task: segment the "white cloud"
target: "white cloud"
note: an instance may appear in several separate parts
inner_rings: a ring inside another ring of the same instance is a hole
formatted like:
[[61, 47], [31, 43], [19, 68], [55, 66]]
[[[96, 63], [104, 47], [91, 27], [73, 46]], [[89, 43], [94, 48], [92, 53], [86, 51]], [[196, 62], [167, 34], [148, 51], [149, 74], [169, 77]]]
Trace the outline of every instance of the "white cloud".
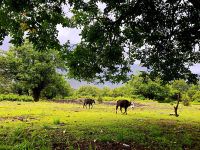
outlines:
[[64, 11], [65, 16], [70, 18], [74, 15], [73, 14], [70, 10], [70, 6], [68, 5], [63, 5], [62, 7], [63, 13]]
[[101, 2], [97, 2], [97, 5], [98, 7], [101, 11], [102, 13], [106, 7], [106, 4]]
[[12, 39], [8, 36], [7, 35], [3, 41], [3, 43], [4, 44], [0, 45], [0, 49], [7, 51], [11, 45], [11, 44], [8, 42]]
[[191, 73], [199, 74], [200, 76], [200, 64], [198, 64], [200, 63], [196, 64], [190, 67], [190, 70], [193, 72]]
[[57, 25], [57, 30], [59, 31], [58, 36], [58, 38], [61, 44], [63, 44], [67, 42], [69, 40], [71, 44], [76, 44], [80, 42], [81, 40], [81, 36], [79, 35], [81, 32], [81, 30], [80, 29], [72, 28], [74, 29], [70, 28], [63, 28], [62, 25]]

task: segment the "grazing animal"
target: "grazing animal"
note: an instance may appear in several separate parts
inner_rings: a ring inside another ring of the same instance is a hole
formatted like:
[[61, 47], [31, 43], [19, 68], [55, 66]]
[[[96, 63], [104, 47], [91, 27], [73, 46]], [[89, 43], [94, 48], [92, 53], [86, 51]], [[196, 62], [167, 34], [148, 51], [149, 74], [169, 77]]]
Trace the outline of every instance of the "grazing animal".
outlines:
[[95, 105], [95, 101], [92, 99], [86, 98], [85, 100], [84, 98], [83, 108], [86, 107], [86, 109], [88, 104], [89, 106], [89, 110], [91, 105], [91, 108], [93, 108], [93, 102]]
[[[127, 108], [132, 105], [131, 102], [130, 102], [127, 100], [118, 100], [116, 106], [116, 113], [117, 115], [117, 110], [119, 106], [120, 108], [121, 114], [122, 112], [122, 108], [126, 109], [124, 110], [126, 111], [122, 114], [126, 114], [127, 116]], [[133, 106], [134, 108], [134, 105]]]

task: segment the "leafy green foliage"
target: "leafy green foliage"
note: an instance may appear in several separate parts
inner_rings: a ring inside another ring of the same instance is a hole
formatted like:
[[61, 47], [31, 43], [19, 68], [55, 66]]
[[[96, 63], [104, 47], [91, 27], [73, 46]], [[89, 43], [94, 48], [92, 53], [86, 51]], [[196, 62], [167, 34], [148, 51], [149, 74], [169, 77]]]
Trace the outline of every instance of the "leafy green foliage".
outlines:
[[[120, 97], [102, 97], [102, 101], [114, 101], [123, 100], [121, 99], [126, 100], [132, 101], [133, 99], [129, 97], [124, 97], [118, 96]], [[134, 98], [134, 100], [135, 100], [135, 99]], [[140, 100], [140, 99], [139, 98], [139, 100]]]
[[98, 87], [94, 86], [81, 86], [76, 92], [75, 90], [75, 95], [80, 96], [80, 97], [83, 96], [93, 96], [91, 97], [99, 96], [100, 92], [100, 89]]
[[55, 78], [52, 78], [52, 83], [51, 83], [42, 90], [41, 96], [46, 98], [48, 99], [59, 98], [63, 98], [69, 96], [73, 95], [72, 94], [72, 89], [70, 85], [62, 75], [60, 75], [58, 74], [53, 77]]
[[19, 1], [2, 0], [4, 1], [0, 1], [0, 42], [2, 43], [3, 38], [7, 35], [11, 36], [12, 38], [11, 42], [16, 45], [20, 45], [24, 42], [24, 38], [28, 39], [29, 41], [33, 43], [35, 48], [42, 50], [46, 50], [52, 48], [59, 49], [60, 45], [57, 36], [58, 32], [56, 28], [57, 24], [62, 24], [64, 27], [69, 25], [67, 17], [65, 16], [62, 8], [66, 1], [65, 0], [53, 1], [43, 1], [37, 0], [33, 1], [29, 1], [23, 0]]
[[183, 96], [181, 97], [183, 105], [185, 106], [189, 106], [191, 101], [191, 100], [188, 95], [187, 93], [181, 95]]
[[11, 86], [12, 86], [12, 92], [15, 93], [19, 94], [20, 95], [29, 95], [30, 91], [29, 93], [29, 87], [23, 82], [13, 82]]
[[[187, 93], [189, 97], [192, 101], [194, 101], [193, 97], [196, 93], [200, 91], [200, 87], [198, 83], [197, 85], [193, 85], [188, 89]], [[197, 93], [197, 95], [198, 95], [198, 94]]]
[[8, 78], [14, 82], [14, 91], [15, 91], [19, 94], [32, 94], [35, 101], [38, 101], [40, 97], [42, 91], [45, 89], [46, 91], [49, 90], [49, 97], [51, 98], [55, 96], [55, 94], [60, 94], [64, 96], [66, 95], [67, 89], [69, 89], [69, 85], [67, 85], [66, 81], [61, 77], [62, 75], [58, 73], [57, 69], [65, 69], [61, 58], [59, 52], [55, 51], [56, 50], [42, 51], [36, 51], [30, 43], [26, 42], [25, 44], [20, 47], [12, 47], [5, 55], [1, 55], [0, 58], [1, 68], [0, 72], [3, 76]]
[[[131, 66], [135, 60], [141, 60], [141, 65], [147, 67], [150, 72], [151, 79], [152, 78], [160, 77], [162, 81], [166, 83], [178, 79], [186, 79], [191, 83], [196, 83], [198, 79], [196, 74], [191, 73], [189, 67], [195, 63], [199, 63], [199, 39], [200, 5], [199, 1], [194, 0], [174, 1], [157, 0], [149, 1], [144, 1], [140, 0], [136, 1], [129, 1], [97, 0], [95, 1], [91, 0], [87, 1], [81, 0], [79, 2], [71, 0], [70, 3], [72, 5], [74, 16], [71, 18], [75, 25], [83, 27], [82, 34], [82, 41], [75, 50], [71, 52], [68, 62], [69, 70], [74, 78], [81, 79], [97, 79], [106, 81], [109, 80], [116, 82], [127, 80], [127, 73], [131, 70]], [[97, 4], [98, 2], [104, 4], [104, 8], [100, 8]], [[88, 70], [90, 73], [88, 76]]]
[[122, 99], [132, 100], [137, 99], [143, 100], [146, 99], [151, 99], [156, 100], [160, 102], [168, 102], [177, 101], [176, 97], [174, 97], [176, 93], [181, 93], [181, 98], [182, 102], [186, 105], [189, 105], [190, 102], [194, 101], [194, 95], [196, 94], [196, 98], [195, 99], [199, 99], [197, 97], [199, 90], [200, 92], [199, 85], [199, 84], [195, 85], [191, 84], [189, 84], [183, 80], [176, 80], [168, 84], [162, 84], [162, 81], [158, 78], [155, 80], [151, 80], [148, 76], [144, 77], [140, 75], [133, 76], [131, 77], [133, 78], [123, 85], [122, 86], [111, 89], [107, 87], [102, 88], [102, 89], [97, 87], [88, 85], [89, 86], [83, 86], [76, 90], [75, 91], [72, 98], [68, 97], [67, 99], [73, 99], [83, 97], [90, 97], [96, 99], [98, 102], [98, 98], [101, 101], [114, 101]]
[[13, 90], [11, 88], [12, 82], [11, 81], [3, 76], [0, 75], [0, 94], [9, 93]]
[[200, 102], [200, 91], [197, 91], [192, 98], [194, 100], [192, 101], [196, 101]]
[[[73, 0], [43, 1], [39, 0], [29, 1], [24, 0], [18, 1], [4, 0], [0, 2], [0, 44], [2, 44], [4, 37], [8, 35], [12, 37], [11, 43], [17, 46], [21, 45], [27, 39], [31, 42], [37, 50], [47, 50], [51, 49], [62, 50], [66, 63], [69, 68], [69, 76], [79, 80], [84, 79], [88, 81], [97, 79], [101, 82], [110, 80], [113, 82], [127, 81], [127, 75], [131, 70], [131, 66], [135, 60], [140, 60], [142, 65], [148, 68], [152, 78], [160, 77], [165, 82], [169, 82], [178, 79], [187, 79], [188, 82], [195, 83], [198, 79], [196, 74], [191, 73], [189, 67], [195, 63], [199, 63], [199, 33], [200, 11], [199, 7], [200, 3], [198, 0], [190, 0], [170, 1], [162, 0], [144, 1], [140, 0], [136, 1], [90, 0]], [[68, 43], [62, 47], [57, 38], [58, 36], [57, 25], [61, 25], [64, 27], [79, 27], [83, 29], [81, 34], [82, 40], [74, 50], [70, 51], [65, 47]], [[64, 12], [64, 7], [69, 6], [73, 16], [69, 19]], [[100, 8], [98, 4], [103, 4], [104, 8]]]
[[133, 76], [132, 80], [129, 81], [126, 86], [131, 91], [129, 92], [133, 94], [131, 95], [142, 95], [147, 98], [151, 99], [155, 99], [159, 101], [164, 101], [170, 94], [170, 89], [166, 85], [162, 85], [160, 80], [158, 79], [157, 79], [154, 81], [153, 81], [149, 78], [144, 79], [143, 77], [139, 76]]
[[121, 86], [121, 87], [114, 88], [112, 91], [112, 96], [115, 97], [119, 97], [128, 96], [126, 93], [126, 87], [125, 86]]
[[101, 90], [101, 96], [105, 97], [106, 96], [111, 96], [112, 94], [112, 89], [110, 89], [110, 88], [106, 86], [102, 88], [104, 89]]
[[173, 94], [178, 93], [180, 92], [181, 94], [181, 98], [182, 102], [185, 106], [189, 106], [191, 101], [193, 101], [193, 97], [195, 94], [195, 93], [199, 92], [198, 84], [195, 85], [186, 83], [186, 81], [182, 80], [176, 80], [172, 82], [170, 86], [171, 86], [171, 95], [175, 95]]
[[0, 94], [0, 101], [4, 101], [2, 100], [9, 101], [33, 101], [33, 98], [30, 96], [24, 95], [10, 94]]
[[173, 89], [177, 91], [178, 92], [184, 92], [188, 91], [188, 90], [190, 87], [189, 83], [188, 85], [184, 80], [176, 80], [174, 81], [173, 81], [171, 85]]

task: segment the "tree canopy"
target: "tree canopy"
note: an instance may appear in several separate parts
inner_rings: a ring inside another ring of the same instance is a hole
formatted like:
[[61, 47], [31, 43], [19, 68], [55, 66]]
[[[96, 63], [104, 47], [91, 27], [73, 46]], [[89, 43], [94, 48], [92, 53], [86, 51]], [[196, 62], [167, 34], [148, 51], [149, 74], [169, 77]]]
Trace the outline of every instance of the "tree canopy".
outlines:
[[[117, 82], [127, 80], [127, 75], [131, 70], [131, 65], [137, 60], [141, 60], [141, 65], [148, 68], [151, 78], [160, 77], [163, 81], [168, 82], [177, 79], [183, 79], [193, 83], [197, 82], [197, 75], [191, 72], [189, 67], [196, 63], [199, 63], [200, 53], [199, 49], [200, 45], [200, 4], [199, 0], [122, 0], [78, 0], [41, 1], [37, 0], [31, 1], [16, 1], [4, 0], [0, 2], [0, 41], [8, 34], [13, 38], [11, 42], [17, 45], [23, 43], [23, 38], [27, 38], [39, 49], [43, 49], [53, 48], [60, 49], [61, 47], [57, 38], [57, 34], [56, 25], [59, 24], [70, 27], [82, 27], [82, 33], [81, 31], [82, 40], [75, 49], [69, 51], [65, 51], [66, 55], [66, 64], [69, 69], [68, 71], [70, 76], [76, 79], [86, 79], [84, 80], [98, 79], [101, 81], [109, 81]], [[70, 18], [67, 18], [62, 8], [62, 7], [68, 3], [74, 15]], [[98, 6], [103, 4], [103, 8]]]
[[[82, 41], [73, 53], [71, 60], [70, 67], [77, 78], [85, 78], [86, 74], [77, 74], [75, 70], [81, 69], [83, 72], [87, 72], [89, 66], [92, 71], [89, 77], [99, 77], [116, 81], [123, 80], [129, 70], [130, 72], [131, 66], [135, 60], [140, 60], [142, 65], [148, 68], [150, 72], [150, 76], [154, 78], [158, 76], [164, 81], [168, 82], [180, 78], [188, 80], [188, 82], [197, 82], [197, 75], [191, 73], [189, 67], [195, 63], [199, 63], [200, 54], [199, 50], [200, 34], [200, 8], [199, 1], [180, 0], [178, 1], [150, 0], [144, 1], [140, 0], [134, 1], [121, 1], [111, 0], [97, 1], [106, 4], [102, 12], [97, 6], [96, 1], [92, 1], [82, 2], [82, 5], [77, 5], [74, 3], [74, 22], [83, 26], [82, 35]], [[81, 60], [76, 58], [81, 55]], [[84, 17], [84, 21], [80, 20]]]
[[56, 27], [59, 23], [65, 26], [68, 24], [68, 20], [63, 11], [62, 6], [66, 3], [65, 0], [28, 0], [1, 0], [0, 3], [0, 44], [6, 35], [8, 35], [12, 37], [11, 43], [17, 45], [21, 45], [24, 41], [25, 37], [26, 38], [33, 43], [37, 50], [44, 50], [54, 48], [59, 49], [60, 45], [57, 38], [58, 34]]

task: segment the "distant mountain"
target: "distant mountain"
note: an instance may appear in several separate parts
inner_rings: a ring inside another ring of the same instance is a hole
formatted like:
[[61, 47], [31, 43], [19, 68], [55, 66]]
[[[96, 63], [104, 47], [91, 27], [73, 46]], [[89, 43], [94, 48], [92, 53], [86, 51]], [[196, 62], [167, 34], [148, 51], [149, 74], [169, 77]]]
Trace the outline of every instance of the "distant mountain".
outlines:
[[[102, 88], [106, 86], [111, 87], [109, 88], [114, 88], [124, 85], [122, 84], [123, 83], [113, 84], [110, 82], [106, 82], [103, 84], [90, 83], [83, 81], [80, 82], [76, 80], [72, 79], [68, 81], [72, 87], [76, 89], [80, 87], [80, 86], [87, 85], [94, 85], [100, 88]], [[140, 72], [138, 71], [144, 71], [148, 70], [144, 67], [139, 66], [138, 64], [134, 64], [132, 67], [133, 72], [129, 73], [132, 74], [136, 74]], [[200, 64], [196, 64], [190, 68], [193, 73], [200, 75]]]
[[[76, 89], [80, 87], [80, 86], [87, 85], [94, 85], [100, 88], [102, 88], [106, 86], [110, 87], [111, 88], [115, 88], [123, 85], [122, 83], [114, 84], [110, 82], [105, 82], [104, 84], [90, 83], [89, 83], [85, 81], [80, 81], [82, 82], [72, 79], [68, 80], [68, 81], [73, 88]], [[144, 67], [140, 67], [140, 66], [136, 64], [135, 63], [132, 67], [133, 72], [129, 74], [136, 74], [140, 72], [138, 71], [144, 71], [148, 70]]]

